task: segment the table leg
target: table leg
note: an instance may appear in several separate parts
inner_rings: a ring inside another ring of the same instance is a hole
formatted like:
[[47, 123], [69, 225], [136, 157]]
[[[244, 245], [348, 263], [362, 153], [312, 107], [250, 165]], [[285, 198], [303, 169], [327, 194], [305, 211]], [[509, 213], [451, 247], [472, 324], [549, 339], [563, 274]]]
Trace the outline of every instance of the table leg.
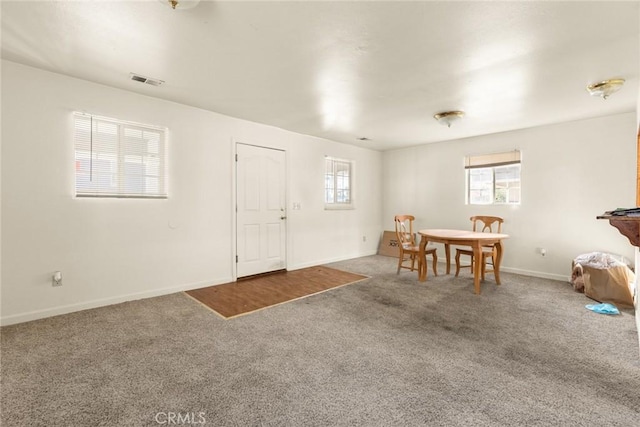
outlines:
[[499, 241], [495, 244], [496, 250], [496, 259], [493, 260], [494, 264], [493, 268], [494, 270], [494, 274], [497, 286], [501, 284], [499, 271], [501, 262], [502, 254], [502, 246], [501, 241]]
[[427, 277], [427, 272], [426, 251], [426, 247], [428, 242], [426, 237], [422, 235], [421, 241], [419, 246], [418, 265], [419, 277], [419, 281], [426, 281]]
[[482, 252], [481, 245], [479, 240], [475, 240], [472, 245], [474, 256], [473, 260], [474, 284], [475, 294], [480, 294], [480, 279], [482, 267]]
[[444, 245], [445, 249], [446, 261], [446, 273], [447, 275], [450, 274], [450, 244], [446, 243]]

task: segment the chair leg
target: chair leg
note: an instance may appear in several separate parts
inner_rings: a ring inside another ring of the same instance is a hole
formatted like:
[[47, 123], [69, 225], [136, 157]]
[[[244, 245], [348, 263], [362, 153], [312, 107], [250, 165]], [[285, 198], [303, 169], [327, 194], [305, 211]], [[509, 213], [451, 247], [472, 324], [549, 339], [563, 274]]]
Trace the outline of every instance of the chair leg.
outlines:
[[401, 269], [402, 264], [404, 256], [403, 253], [400, 253], [399, 256], [399, 260], [397, 270], [397, 274], [399, 274]]
[[484, 282], [485, 278], [485, 274], [487, 271], [487, 262], [488, 260], [492, 260], [491, 261], [492, 270], [488, 270], [488, 272], [494, 272], [494, 259], [493, 254], [490, 254], [486, 256], [483, 256], [482, 275], [482, 279]]
[[411, 255], [411, 271], [414, 271], [415, 269], [414, 267], [415, 265], [416, 256], [413, 252]]
[[486, 259], [484, 255], [482, 256], [481, 257], [482, 262], [481, 269], [481, 280], [484, 281], [485, 281], [486, 262]]
[[456, 257], [455, 255], [456, 264], [456, 268], [455, 277], [457, 277], [459, 273], [460, 269], [460, 252], [457, 252], [456, 250]]
[[[487, 271], [489, 272], [493, 272], [495, 276], [495, 262], [493, 254], [487, 257], [487, 261], [489, 258], [491, 261], [491, 269]], [[486, 262], [484, 266], [485, 271], [486, 269]]]
[[437, 276], [438, 276], [437, 269], [437, 255], [434, 251], [433, 256], [433, 267], [434, 275]]

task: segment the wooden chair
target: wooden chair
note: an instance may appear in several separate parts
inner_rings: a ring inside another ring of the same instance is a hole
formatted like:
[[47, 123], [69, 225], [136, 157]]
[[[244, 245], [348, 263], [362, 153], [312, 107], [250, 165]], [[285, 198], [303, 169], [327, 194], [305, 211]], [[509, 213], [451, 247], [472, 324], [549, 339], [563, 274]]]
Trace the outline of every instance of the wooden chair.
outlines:
[[[472, 229], [473, 231], [501, 233], [502, 229], [503, 218], [492, 216], [473, 216], [469, 219], [472, 221]], [[455, 276], [457, 277], [461, 268], [471, 267], [472, 270], [473, 268], [474, 259], [473, 250], [457, 248], [455, 257], [456, 263], [456, 271]], [[485, 281], [485, 272], [493, 272], [493, 269], [487, 270], [486, 267], [487, 260], [490, 259], [492, 267], [493, 266], [495, 258], [498, 255], [494, 244], [489, 245], [483, 245], [482, 250], [482, 256], [481, 279]], [[460, 260], [460, 255], [468, 255], [471, 261], [469, 265], [461, 265]]]
[[[411, 215], [396, 215], [394, 218], [396, 235], [398, 240], [399, 256], [397, 272], [398, 275], [402, 267], [413, 271], [417, 269], [416, 262], [420, 252], [419, 244], [416, 244], [415, 235], [413, 229], [413, 222], [416, 218]], [[433, 271], [437, 277], [437, 256], [435, 247], [427, 247], [425, 250], [425, 258], [429, 253], [433, 258]], [[404, 263], [411, 261], [410, 267]]]

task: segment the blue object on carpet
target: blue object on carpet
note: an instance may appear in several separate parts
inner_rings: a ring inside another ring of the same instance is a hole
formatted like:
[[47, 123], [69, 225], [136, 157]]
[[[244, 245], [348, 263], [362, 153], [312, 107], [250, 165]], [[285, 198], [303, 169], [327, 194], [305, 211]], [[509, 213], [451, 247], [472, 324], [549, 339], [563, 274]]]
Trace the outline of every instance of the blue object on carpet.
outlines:
[[604, 314], [615, 315], [620, 313], [616, 306], [612, 304], [608, 303], [602, 303], [600, 304], [589, 304], [585, 306], [588, 309], [597, 313]]

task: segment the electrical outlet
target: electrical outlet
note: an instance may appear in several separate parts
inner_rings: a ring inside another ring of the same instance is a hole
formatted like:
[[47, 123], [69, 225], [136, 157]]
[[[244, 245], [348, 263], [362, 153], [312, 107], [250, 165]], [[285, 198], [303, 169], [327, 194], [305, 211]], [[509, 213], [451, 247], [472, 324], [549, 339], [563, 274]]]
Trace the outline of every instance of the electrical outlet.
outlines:
[[367, 239], [366, 236], [363, 235], [362, 237], [362, 241], [365, 242], [366, 242]]
[[52, 279], [52, 286], [56, 287], [57, 286], [62, 286], [62, 279], [61, 272], [59, 271], [57, 271], [53, 274]]

